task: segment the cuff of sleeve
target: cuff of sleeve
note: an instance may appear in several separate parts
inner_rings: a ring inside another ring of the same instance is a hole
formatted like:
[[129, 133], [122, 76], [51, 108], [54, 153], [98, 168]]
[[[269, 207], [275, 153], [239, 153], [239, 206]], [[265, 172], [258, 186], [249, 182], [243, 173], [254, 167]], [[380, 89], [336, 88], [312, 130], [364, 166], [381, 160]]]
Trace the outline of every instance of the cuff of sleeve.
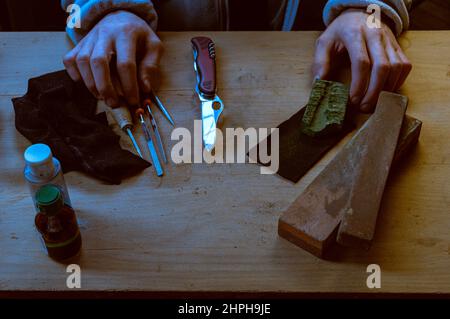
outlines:
[[81, 16], [81, 28], [66, 28], [67, 34], [74, 43], [78, 43], [101, 18], [111, 12], [119, 10], [127, 10], [137, 15], [146, 21], [154, 31], [156, 30], [158, 17], [151, 1], [147, 0], [135, 0], [131, 1], [127, 0], [92, 0], [88, 1], [79, 0], [74, 3], [79, 4], [81, 8], [80, 16]]
[[323, 12], [323, 19], [326, 26], [327, 26], [343, 11], [350, 8], [359, 8], [366, 9], [370, 4], [374, 4], [378, 5], [381, 9], [383, 14], [390, 19], [393, 23], [395, 28], [394, 33], [398, 36], [405, 30], [409, 28], [409, 16], [405, 5], [398, 7], [398, 12], [392, 7], [386, 3], [382, 1], [378, 0], [329, 0], [326, 5]]

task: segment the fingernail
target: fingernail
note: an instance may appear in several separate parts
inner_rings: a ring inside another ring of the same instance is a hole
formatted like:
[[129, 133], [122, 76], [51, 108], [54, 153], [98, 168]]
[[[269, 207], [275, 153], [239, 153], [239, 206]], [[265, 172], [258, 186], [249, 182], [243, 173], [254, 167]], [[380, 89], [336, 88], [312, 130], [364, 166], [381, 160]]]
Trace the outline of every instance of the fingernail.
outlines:
[[144, 79], [143, 84], [144, 82], [144, 89], [145, 89], [147, 93], [151, 90], [151, 84], [149, 80], [148, 79]]
[[316, 81], [320, 80], [320, 77], [318, 75], [315, 75], [313, 78], [313, 85]]
[[111, 107], [116, 105], [116, 100], [112, 99], [113, 98], [108, 98], [106, 101], [107, 104], [109, 104], [107, 105]]
[[362, 104], [360, 108], [361, 111], [365, 113], [367, 113], [371, 111], [371, 108], [370, 104], [369, 104], [365, 103], [367, 104]]
[[361, 99], [361, 97], [357, 96], [351, 98], [351, 103], [354, 105], [358, 105], [360, 103]]
[[137, 99], [135, 98], [130, 98], [128, 101], [131, 107], [132, 106], [138, 106], [138, 104], [139, 104]]

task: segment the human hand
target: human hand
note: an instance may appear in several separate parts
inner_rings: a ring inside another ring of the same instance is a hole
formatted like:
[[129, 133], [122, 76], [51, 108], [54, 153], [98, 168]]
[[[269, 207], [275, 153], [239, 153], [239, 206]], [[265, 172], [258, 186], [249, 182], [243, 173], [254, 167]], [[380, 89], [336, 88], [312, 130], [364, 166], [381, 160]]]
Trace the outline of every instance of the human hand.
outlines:
[[411, 70], [412, 66], [399, 45], [389, 26], [382, 22], [380, 28], [369, 28], [366, 22], [368, 14], [360, 9], [348, 9], [340, 14], [328, 27], [318, 39], [316, 43], [316, 49], [313, 67], [313, 73], [316, 78], [326, 79], [332, 69], [333, 60], [347, 52], [351, 63], [351, 74], [350, 101], [352, 105], [359, 106], [361, 111], [366, 112], [372, 111], [376, 104], [379, 94], [382, 90], [395, 91], [399, 89], [406, 79]]
[[95, 25], [89, 33], [65, 56], [63, 61], [69, 75], [75, 81], [82, 80], [93, 95], [99, 99], [104, 100], [111, 107], [120, 107], [120, 96], [124, 97], [130, 106], [135, 106], [139, 104], [139, 92], [150, 93], [152, 86], [155, 82], [158, 74], [158, 67], [163, 49], [160, 39], [144, 20], [134, 14], [127, 11], [116, 11], [107, 15]]

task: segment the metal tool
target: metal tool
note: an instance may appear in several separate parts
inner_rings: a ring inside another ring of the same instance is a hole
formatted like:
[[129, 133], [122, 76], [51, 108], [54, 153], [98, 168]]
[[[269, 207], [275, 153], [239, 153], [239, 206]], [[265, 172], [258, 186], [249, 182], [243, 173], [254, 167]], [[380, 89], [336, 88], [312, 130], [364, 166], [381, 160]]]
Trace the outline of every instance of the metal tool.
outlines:
[[[123, 98], [119, 98], [121, 107], [115, 108], [111, 108], [111, 112], [115, 121], [119, 126], [129, 137], [135, 149], [140, 157], [143, 158], [143, 156], [138, 144], [135, 139], [132, 133], [133, 127], [133, 120], [129, 110], [126, 102]], [[122, 93], [120, 82], [117, 76], [112, 76], [112, 81], [114, 86], [118, 91], [120, 96], [123, 96], [123, 91]], [[112, 74], [116, 74], [115, 63], [115, 54], [112, 58], [111, 66], [111, 70]]]
[[164, 106], [159, 98], [152, 92], [151, 92], [149, 96], [150, 96], [150, 100], [155, 104], [157, 105], [157, 106], [172, 126], [175, 126], [173, 119], [171, 115]]
[[120, 107], [111, 109], [111, 112], [114, 118], [114, 119], [122, 130], [127, 134], [132, 142], [132, 143], [138, 154], [141, 158], [143, 158], [142, 153], [132, 133], [133, 128], [133, 124], [131, 115], [127, 107], [123, 106]]
[[140, 108], [136, 109], [136, 114], [138, 117], [145, 137], [152, 161], [154, 167], [158, 176], [162, 176], [164, 173], [156, 151], [156, 149], [152, 139], [150, 129], [148, 128], [144, 118], [145, 113], [144, 109]]
[[144, 101], [149, 115], [150, 122], [154, 131], [160, 153], [163, 158], [164, 163], [168, 163], [164, 148], [157, 124], [155, 119], [151, 110], [151, 104], [149, 100]]
[[196, 73], [197, 81], [196, 91], [201, 102], [202, 124], [202, 133], [204, 146], [207, 151], [212, 151], [214, 147], [216, 139], [216, 129], [219, 118], [224, 109], [224, 105], [222, 101], [216, 93], [216, 74], [215, 51], [215, 46], [213, 41], [207, 37], [195, 37], [191, 39], [192, 47], [193, 45], [194, 61], [194, 69]]

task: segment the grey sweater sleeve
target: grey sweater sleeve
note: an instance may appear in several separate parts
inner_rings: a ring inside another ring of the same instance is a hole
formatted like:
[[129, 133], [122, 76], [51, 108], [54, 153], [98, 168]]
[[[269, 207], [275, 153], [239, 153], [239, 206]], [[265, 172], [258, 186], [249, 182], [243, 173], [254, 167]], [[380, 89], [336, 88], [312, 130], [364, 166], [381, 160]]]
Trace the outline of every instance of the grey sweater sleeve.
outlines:
[[72, 4], [78, 5], [81, 9], [80, 14], [81, 12], [80, 28], [74, 27], [73, 28], [67, 27], [66, 29], [67, 33], [73, 42], [75, 43], [79, 42], [100, 19], [107, 14], [113, 11], [120, 10], [127, 10], [139, 16], [149, 24], [151, 28], [155, 30], [157, 26], [157, 15], [153, 5], [152, 1], [148, 0], [61, 0], [61, 5], [64, 10], [68, 10], [68, 7]]
[[378, 5], [381, 9], [382, 13], [386, 16], [393, 22], [395, 30], [393, 30], [396, 35], [400, 35], [403, 31], [407, 30], [409, 26], [409, 15], [408, 10], [411, 8], [412, 0], [329, 0], [324, 8], [323, 17], [324, 23], [328, 26], [343, 10], [350, 8], [366, 8], [371, 4]]

